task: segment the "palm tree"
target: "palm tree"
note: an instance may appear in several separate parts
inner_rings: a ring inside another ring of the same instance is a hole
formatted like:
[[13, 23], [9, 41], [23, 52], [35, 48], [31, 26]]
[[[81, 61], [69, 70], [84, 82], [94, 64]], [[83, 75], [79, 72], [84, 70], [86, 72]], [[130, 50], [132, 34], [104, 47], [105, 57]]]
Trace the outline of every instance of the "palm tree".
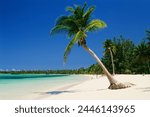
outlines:
[[133, 84], [127, 83], [129, 84], [126, 84], [120, 83], [112, 77], [112, 76], [108, 71], [104, 65], [94, 52], [87, 46], [86, 41], [87, 34], [90, 30], [92, 32], [106, 27], [106, 23], [104, 21], [97, 19], [91, 19], [91, 15], [96, 7], [92, 6], [87, 9], [86, 8], [86, 4], [82, 5], [84, 6], [77, 6], [77, 5], [74, 7], [67, 7], [67, 9], [66, 10], [70, 12], [70, 15], [66, 16], [63, 16], [59, 17], [54, 27], [51, 31], [51, 34], [54, 34], [60, 32], [66, 32], [71, 39], [72, 37], [72, 39], [66, 48], [64, 54], [64, 62], [66, 62], [67, 57], [69, 53], [70, 53], [73, 46], [73, 44], [74, 46], [77, 42], [79, 46], [81, 46], [93, 56], [101, 67], [102, 68], [110, 83], [109, 89], [117, 89], [129, 87]]
[[116, 52], [116, 46], [114, 46], [113, 42], [109, 39], [107, 39], [104, 43], [105, 53], [104, 54], [110, 53], [111, 60], [113, 72], [113, 75], [115, 75], [115, 68], [114, 63], [113, 54], [117, 53]]

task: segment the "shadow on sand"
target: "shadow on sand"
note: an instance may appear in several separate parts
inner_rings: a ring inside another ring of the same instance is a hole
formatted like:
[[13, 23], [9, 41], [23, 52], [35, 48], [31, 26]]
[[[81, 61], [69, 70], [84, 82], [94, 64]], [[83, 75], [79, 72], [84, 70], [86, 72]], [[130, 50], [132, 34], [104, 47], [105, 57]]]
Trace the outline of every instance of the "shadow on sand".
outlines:
[[95, 91], [101, 91], [108, 90], [108, 88], [104, 88], [106, 89], [98, 89]]
[[46, 92], [46, 94], [54, 95], [58, 95], [64, 93], [75, 93], [75, 91], [49, 91], [51, 92]]

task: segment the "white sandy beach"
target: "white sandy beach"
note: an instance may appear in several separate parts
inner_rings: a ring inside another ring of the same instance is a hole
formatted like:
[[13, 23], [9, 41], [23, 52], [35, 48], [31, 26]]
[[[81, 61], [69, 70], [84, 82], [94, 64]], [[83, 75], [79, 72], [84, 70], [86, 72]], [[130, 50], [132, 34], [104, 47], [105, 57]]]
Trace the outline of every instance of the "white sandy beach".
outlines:
[[130, 88], [116, 90], [112, 90], [108, 89], [109, 83], [106, 77], [107, 76], [103, 76], [99, 75], [100, 76], [89, 75], [90, 79], [86, 81], [79, 84], [73, 84], [69, 85], [69, 84], [63, 87], [61, 87], [57, 89], [48, 89], [50, 90], [44, 92], [48, 92], [44, 94], [42, 93], [37, 95], [39, 96], [35, 97], [29, 97], [33, 99], [50, 100], [99, 100], [103, 99], [112, 100], [119, 100], [123, 99], [128, 100], [149, 100], [150, 98], [150, 75], [117, 75], [113, 76], [119, 81], [124, 82], [129, 82], [134, 84], [136, 85]]

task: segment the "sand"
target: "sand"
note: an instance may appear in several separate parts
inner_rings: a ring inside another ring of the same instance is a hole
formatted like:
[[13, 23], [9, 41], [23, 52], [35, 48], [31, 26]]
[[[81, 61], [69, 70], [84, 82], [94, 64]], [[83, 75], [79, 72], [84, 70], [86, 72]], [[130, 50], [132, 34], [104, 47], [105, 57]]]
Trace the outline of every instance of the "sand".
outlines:
[[103, 76], [99, 75], [98, 76], [94, 75], [89, 75], [86, 77], [90, 77], [90, 79], [84, 82], [78, 84], [70, 85], [69, 84], [66, 86], [53, 90], [49, 89], [50, 90], [46, 91], [48, 93], [42, 94], [35, 98], [35, 97], [32, 99], [49, 100], [104, 100], [102, 99], [107, 100], [150, 100], [150, 75], [116, 75], [114, 76], [118, 81], [123, 82], [129, 82], [134, 84], [136, 85], [130, 88], [116, 90], [112, 90], [108, 89], [109, 83], [106, 77], [107, 76]]

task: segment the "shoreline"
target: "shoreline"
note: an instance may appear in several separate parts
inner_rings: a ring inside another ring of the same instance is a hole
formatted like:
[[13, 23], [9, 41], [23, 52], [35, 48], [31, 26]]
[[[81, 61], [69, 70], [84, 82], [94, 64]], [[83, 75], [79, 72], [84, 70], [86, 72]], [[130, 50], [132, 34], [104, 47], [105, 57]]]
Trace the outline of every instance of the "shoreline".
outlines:
[[[76, 80], [72, 82], [66, 82], [66, 81], [60, 85], [58, 83], [56, 86], [52, 87], [51, 86], [48, 82], [46, 82], [40, 85], [43, 87], [39, 87], [38, 85], [33, 85], [35, 89], [38, 88], [38, 90], [34, 91], [34, 90], [29, 93], [25, 93], [24, 95], [12, 93], [13, 94], [8, 94], [11, 96], [6, 98], [7, 101], [7, 98], [14, 100], [123, 100], [131, 100], [135, 99], [142, 100], [149, 100], [150, 98], [150, 74], [142, 74], [138, 75], [126, 74], [115, 74], [117, 75], [113, 76], [114, 78], [121, 82], [129, 82], [134, 84], [136, 85], [130, 88], [116, 90], [112, 90], [108, 89], [109, 85], [109, 81], [107, 79], [105, 75], [97, 75], [85, 74], [81, 74], [79, 75], [75, 75], [74, 79], [75, 78], [78, 78], [78, 76], [85, 79], [85, 80]], [[13, 95], [17, 95], [20, 97], [13, 97]], [[26, 88], [24, 91], [26, 92]]]

